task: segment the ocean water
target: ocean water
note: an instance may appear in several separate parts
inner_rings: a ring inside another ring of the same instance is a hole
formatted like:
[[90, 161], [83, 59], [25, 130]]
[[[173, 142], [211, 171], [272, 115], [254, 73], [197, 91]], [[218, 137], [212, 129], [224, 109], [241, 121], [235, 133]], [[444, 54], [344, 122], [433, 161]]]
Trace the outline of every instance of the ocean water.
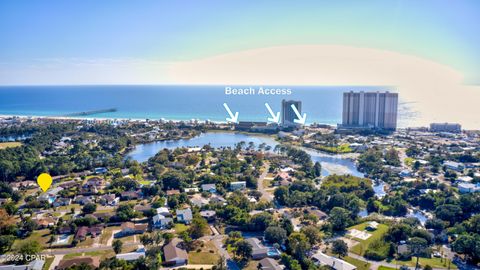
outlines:
[[[268, 102], [272, 109], [276, 112], [280, 111], [282, 99], [302, 100], [302, 112], [307, 114], [307, 123], [313, 123], [336, 124], [341, 122], [342, 112], [342, 93], [346, 91], [385, 91], [390, 89], [383, 87], [321, 87], [289, 86], [292, 95], [225, 95], [225, 86], [172, 86], [164, 85], [162, 86], [11, 86], [0, 87], [0, 115], [39, 116], [61, 116], [86, 111], [116, 108], [115, 112], [103, 113], [87, 116], [89, 118], [163, 119], [174, 120], [188, 120], [193, 119], [217, 121], [224, 121], [228, 115], [223, 106], [225, 101], [233, 112], [239, 111], [239, 121], [266, 121], [270, 116], [264, 104]], [[416, 121], [419, 114], [411, 109], [408, 104], [403, 102], [400, 95], [399, 114], [399, 127], [406, 126]], [[257, 89], [261, 86], [250, 86]], [[273, 86], [262, 86], [267, 89]]]

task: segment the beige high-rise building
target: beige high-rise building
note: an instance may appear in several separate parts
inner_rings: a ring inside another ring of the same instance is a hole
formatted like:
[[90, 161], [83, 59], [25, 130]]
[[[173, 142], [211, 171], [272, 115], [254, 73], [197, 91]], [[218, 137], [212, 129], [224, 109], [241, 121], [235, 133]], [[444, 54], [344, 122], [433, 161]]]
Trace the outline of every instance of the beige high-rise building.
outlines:
[[347, 128], [376, 128], [390, 130], [395, 130], [397, 125], [398, 95], [397, 93], [383, 92], [354, 92], [352, 91], [343, 93], [343, 104], [342, 127]]

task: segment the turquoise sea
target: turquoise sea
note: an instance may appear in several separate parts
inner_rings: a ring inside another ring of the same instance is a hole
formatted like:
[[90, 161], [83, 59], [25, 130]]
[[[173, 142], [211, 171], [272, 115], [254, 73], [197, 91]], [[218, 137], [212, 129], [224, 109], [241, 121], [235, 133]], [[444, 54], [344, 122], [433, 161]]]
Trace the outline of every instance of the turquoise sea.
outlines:
[[[239, 121], [265, 121], [270, 116], [263, 103], [268, 102], [274, 111], [280, 111], [281, 99], [293, 99], [302, 101], [302, 111], [307, 114], [307, 123], [313, 123], [336, 124], [341, 122], [342, 106], [342, 93], [346, 91], [385, 91], [390, 89], [383, 87], [321, 87], [289, 86], [292, 95], [225, 95], [225, 86], [126, 86], [6, 86], [0, 87], [0, 115], [39, 116], [63, 116], [78, 112], [116, 108], [118, 111], [85, 116], [91, 118], [163, 119], [174, 120], [188, 120], [193, 119], [217, 121], [225, 121], [227, 114], [222, 103], [227, 103], [233, 112], [239, 111]], [[400, 96], [399, 117], [399, 126], [406, 126], [419, 116], [416, 112], [409, 108], [408, 103], [403, 103]], [[261, 86], [239, 86], [243, 88], [251, 87], [257, 89]], [[262, 86], [266, 88], [277, 88], [274, 86]]]

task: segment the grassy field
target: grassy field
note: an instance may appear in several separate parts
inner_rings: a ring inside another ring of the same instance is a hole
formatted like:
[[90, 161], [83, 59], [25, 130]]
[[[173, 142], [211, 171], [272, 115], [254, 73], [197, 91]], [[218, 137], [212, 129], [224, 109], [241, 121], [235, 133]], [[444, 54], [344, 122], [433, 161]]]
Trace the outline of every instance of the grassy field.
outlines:
[[376, 269], [379, 270], [396, 270], [396, 268], [393, 268], [385, 266], [380, 266]]
[[110, 227], [106, 227], [103, 231], [100, 237], [100, 243], [105, 245], [107, 244], [109, 239], [111, 238], [113, 231], [120, 230], [121, 227], [119, 226], [112, 226]]
[[219, 254], [218, 256], [218, 251], [215, 246], [212, 242], [206, 242], [199, 252], [196, 250], [189, 252], [188, 256], [189, 258], [189, 263], [194, 264], [216, 264], [220, 258]]
[[98, 256], [102, 259], [101, 260], [115, 256], [115, 254], [113, 250], [99, 250], [101, 251], [96, 251], [81, 253], [71, 253], [67, 254], [62, 258], [65, 259], [71, 259], [77, 257], [85, 256], [89, 257]]
[[0, 149], [10, 148], [15, 147], [17, 147], [23, 145], [19, 142], [0, 142]]
[[94, 239], [89, 236], [87, 236], [86, 240], [82, 241], [77, 244], [77, 247], [91, 247], [93, 245], [94, 241]]
[[16, 240], [14, 243], [14, 247], [16, 247], [22, 243], [28, 241], [38, 242], [38, 243], [44, 247], [48, 247], [49, 245], [50, 235], [50, 231], [49, 229], [46, 229], [42, 230], [34, 231], [30, 236], [25, 239], [20, 240]]
[[356, 266], [357, 268], [357, 270], [369, 270], [371, 265], [370, 263], [360, 260], [350, 257], [346, 256], [348, 257], [343, 257], [342, 259]]
[[174, 225], [174, 229], [177, 235], [178, 234], [179, 234], [185, 231], [189, 228], [187, 225], [179, 223], [177, 223]]
[[[381, 240], [383, 236], [387, 231], [388, 230], [388, 226], [383, 224], [379, 224], [378, 228], [374, 231], [369, 231], [368, 233], [372, 234], [368, 239], [364, 240], [356, 238], [352, 238], [355, 240], [359, 242], [360, 243], [351, 248], [351, 252], [352, 252], [358, 255], [363, 255], [367, 248], [369, 244], [377, 240]], [[348, 230], [355, 229], [362, 231], [366, 228], [368, 223], [364, 222], [366, 223], [359, 224], [348, 228]]]
[[53, 262], [54, 258], [55, 257], [47, 257], [45, 260], [45, 262], [42, 268], [42, 270], [48, 270]]
[[[419, 258], [419, 264], [420, 264], [422, 268], [427, 265], [429, 265], [434, 268], [447, 268], [449, 260], [448, 259], [438, 258]], [[415, 266], [416, 262], [416, 258], [412, 258], [411, 260], [406, 261], [398, 260], [394, 260], [389, 263], [395, 264], [411, 266]], [[457, 269], [457, 267], [452, 263], [450, 263], [450, 269]]]

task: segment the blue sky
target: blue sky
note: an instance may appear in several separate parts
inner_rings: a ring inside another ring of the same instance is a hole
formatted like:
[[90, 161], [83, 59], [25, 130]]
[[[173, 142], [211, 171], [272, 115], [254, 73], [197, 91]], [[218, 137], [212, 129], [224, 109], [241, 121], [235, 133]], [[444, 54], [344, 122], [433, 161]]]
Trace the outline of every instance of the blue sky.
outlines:
[[[167, 1], [148, 1], [99, 0], [65, 1], [3, 0], [0, 4], [0, 84], [9, 79], [1, 76], [22, 76], [22, 71], [41, 60], [90, 59], [142, 59], [148, 61], [172, 62], [192, 60], [251, 49], [291, 45], [343, 45], [392, 51], [428, 59], [448, 66], [464, 74], [466, 83], [480, 83], [480, 1], [473, 0], [379, 1], [368, 0], [364, 1], [277, 1], [270, 0], [260, 1], [215, 1], [211, 0]], [[16, 83], [29, 83], [29, 72], [24, 78], [16, 79]], [[15, 73], [6, 72], [14, 67]]]

